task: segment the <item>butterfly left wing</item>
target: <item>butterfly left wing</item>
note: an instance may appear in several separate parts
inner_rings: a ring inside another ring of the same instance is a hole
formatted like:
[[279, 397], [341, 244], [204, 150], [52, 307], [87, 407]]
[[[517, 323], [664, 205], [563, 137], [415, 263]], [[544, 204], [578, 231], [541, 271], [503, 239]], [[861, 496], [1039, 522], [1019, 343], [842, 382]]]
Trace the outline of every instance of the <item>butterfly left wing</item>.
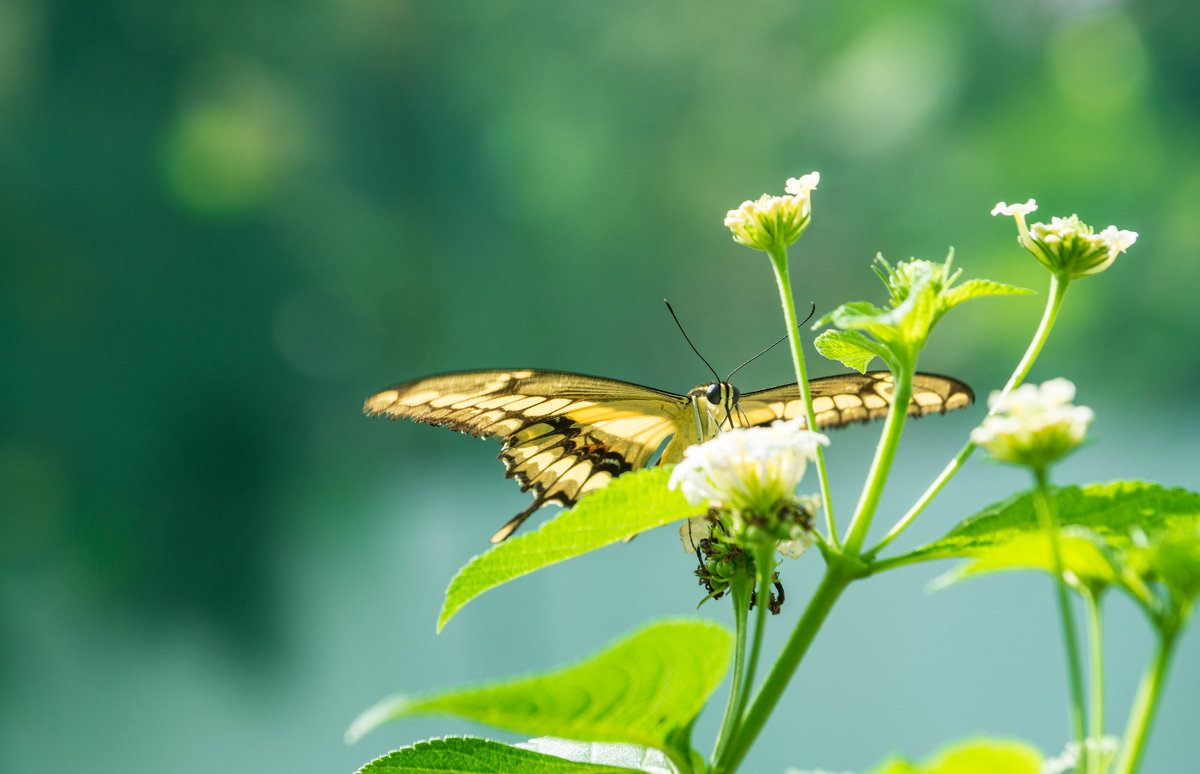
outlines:
[[[852, 373], [810, 380], [817, 429], [839, 428], [854, 422], [866, 422], [886, 415], [893, 401], [894, 380], [889, 371], [872, 371], [864, 374]], [[743, 394], [739, 400], [740, 414], [735, 409], [734, 424], [740, 426], [760, 426], [777, 420], [804, 417], [804, 403], [797, 384], [789, 384]], [[953, 378], [934, 374], [916, 373], [913, 382], [913, 392], [908, 411], [909, 416], [921, 416], [962, 408], [974, 401], [973, 391], [965, 384]]]
[[402, 417], [480, 437], [496, 437], [502, 440], [501, 460], [506, 464], [506, 476], [517, 480], [523, 491], [534, 490], [534, 503], [509, 521], [491, 539], [500, 543], [537, 509], [552, 501], [567, 507], [626, 471], [644, 467], [663, 440], [680, 429], [684, 420], [691, 421], [688, 398], [626, 382], [568, 373], [536, 370], [489, 370], [440, 375], [401, 384], [367, 398], [363, 411], [372, 416]]

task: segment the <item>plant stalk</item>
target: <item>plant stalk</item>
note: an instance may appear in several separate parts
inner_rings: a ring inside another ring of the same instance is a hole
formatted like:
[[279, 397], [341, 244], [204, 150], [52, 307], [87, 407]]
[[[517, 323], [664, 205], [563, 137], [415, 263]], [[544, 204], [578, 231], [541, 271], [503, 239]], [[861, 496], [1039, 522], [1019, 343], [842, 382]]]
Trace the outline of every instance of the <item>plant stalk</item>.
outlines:
[[712, 761], [717, 761], [725, 749], [737, 728], [740, 712], [745, 692], [744, 683], [746, 656], [746, 645], [748, 630], [748, 610], [750, 595], [755, 580], [743, 570], [737, 574], [730, 586], [730, 595], [734, 611], [735, 627], [735, 642], [734, 659], [729, 696], [721, 727], [712, 756]]
[[779, 657], [756, 694], [744, 716], [735, 738], [724, 757], [714, 768], [714, 772], [728, 773], [736, 769], [761, 731], [822, 624], [840, 595], [855, 576], [847, 570], [845, 562], [834, 555], [824, 575]]
[[[1091, 674], [1089, 692], [1090, 705], [1089, 722], [1089, 738], [1098, 744], [1099, 740], [1104, 736], [1104, 704], [1105, 700], [1102, 628], [1102, 613], [1100, 605], [1100, 592], [1091, 591], [1086, 594], [1089, 633]], [[1089, 757], [1089, 774], [1102, 774], [1099, 751], [1097, 747], [1095, 753]]]
[[1158, 646], [1151, 662], [1142, 678], [1126, 728], [1114, 774], [1133, 774], [1137, 771], [1152, 725], [1171, 658], [1177, 632], [1169, 628], [1160, 628]]
[[[798, 321], [789, 277], [786, 248], [780, 247], [767, 251], [776, 279], [784, 314], [795, 375], [804, 401], [807, 427], [813, 431], [817, 430], [811, 392], [807, 375], [805, 362], [799, 339]], [[819, 444], [816, 448], [816, 458], [822, 501], [826, 517], [826, 526], [830, 543], [835, 546], [841, 544], [837, 533], [823, 448]]]
[[1079, 655], [1078, 640], [1069, 600], [1067, 584], [1063, 577], [1063, 568], [1059, 540], [1057, 520], [1050, 502], [1045, 468], [1034, 468], [1036, 483], [1034, 501], [1039, 520], [1049, 542], [1052, 568], [1068, 666], [1071, 699], [1070, 718], [1071, 731], [1075, 740], [1079, 745], [1081, 759], [1088, 760], [1091, 756], [1085, 743], [1087, 738], [1084, 720], [1084, 695], [1082, 671]]
[[857, 557], [864, 542], [888, 476], [903, 429], [912, 393], [912, 384], [915, 356], [898, 364], [894, 373], [894, 388], [893, 397], [877, 449], [858, 505], [849, 526], [845, 546], [847, 556]]
[[[1048, 295], [1048, 300], [1038, 327], [1024, 355], [1001, 392], [1006, 395], [1022, 383], [1047, 340], [1061, 307], [1069, 282], [1069, 278], [1052, 275]], [[865, 556], [872, 558], [907, 528], [910, 524], [949, 480], [954, 476], [976, 448], [976, 444], [968, 441], [911, 508]]]

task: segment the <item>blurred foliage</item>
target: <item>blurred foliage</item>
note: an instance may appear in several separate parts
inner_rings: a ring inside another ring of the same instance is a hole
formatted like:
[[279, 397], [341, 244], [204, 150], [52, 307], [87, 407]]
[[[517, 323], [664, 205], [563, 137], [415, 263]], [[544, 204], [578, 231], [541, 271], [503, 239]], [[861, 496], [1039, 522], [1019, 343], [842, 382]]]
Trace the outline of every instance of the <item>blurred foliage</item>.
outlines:
[[[512, 365], [595, 372], [681, 391], [705, 377], [659, 305], [670, 296], [709, 358], [726, 370], [778, 335], [767, 263], [732, 242], [720, 223], [725, 210], [814, 168], [823, 173], [812, 227], [792, 254], [797, 293], [823, 311], [878, 291], [867, 264], [874, 254], [942, 260], [950, 244], [967, 273], [1045, 291], [1044, 272], [1016, 247], [1012, 221], [987, 216], [994, 202], [1039, 198], [1041, 219], [1078, 212], [1086, 222], [1138, 230], [1142, 240], [1103, 277], [1078, 283], [1046, 356], [1056, 371], [1121, 400], [1144, 391], [1150, 367], [1158, 407], [1193, 399], [1200, 365], [1194, 292], [1200, 278], [1200, 63], [1193, 40], [1200, 7], [1184, 0], [931, 3], [903, 2], [606, 3], [423, 3], [394, 0], [203, 2], [0, 0], [0, 390], [0, 553], [20, 573], [61, 572], [84, 599], [153, 618], [202, 616], [248, 644], [271, 632], [270, 551], [294, 524], [296, 502], [342, 498], [419, 452], [435, 458], [456, 439], [369, 426], [357, 414], [362, 397], [389, 383], [440, 370]], [[936, 336], [923, 366], [961, 376], [985, 391], [998, 382], [1036, 322], [1041, 297], [990, 300]], [[788, 378], [783, 356], [746, 370], [747, 388]], [[352, 507], [329, 515], [353, 526]]]

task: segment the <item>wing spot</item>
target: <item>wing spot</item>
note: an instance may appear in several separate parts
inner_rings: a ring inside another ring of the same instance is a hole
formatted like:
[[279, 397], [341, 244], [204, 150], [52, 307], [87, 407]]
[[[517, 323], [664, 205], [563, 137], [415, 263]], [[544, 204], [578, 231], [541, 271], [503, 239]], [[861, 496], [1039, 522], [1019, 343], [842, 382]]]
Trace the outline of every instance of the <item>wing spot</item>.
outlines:
[[545, 401], [545, 398], [538, 396], [531, 396], [527, 397], [522, 397], [505, 407], [510, 411], [515, 412], [526, 412], [530, 407], [535, 406]]
[[834, 405], [840, 410], [846, 410], [856, 408], [861, 408], [862, 404], [862, 400], [858, 395], [848, 394], [842, 394], [833, 396]]
[[498, 395], [496, 397], [480, 401], [477, 406], [482, 409], [502, 408], [507, 406], [522, 397], [518, 395]]
[[[428, 404], [438, 397], [440, 393], [434, 389], [411, 393], [400, 399], [397, 392], [393, 391], [389, 391], [392, 396], [392, 401], [399, 402], [400, 405], [412, 407]], [[384, 395], [384, 392], [379, 395]]]
[[566, 406], [572, 402], [568, 399], [564, 398], [556, 398], [543, 401], [541, 404], [536, 405], [525, 411], [526, 415], [531, 416], [541, 416], [553, 413]]

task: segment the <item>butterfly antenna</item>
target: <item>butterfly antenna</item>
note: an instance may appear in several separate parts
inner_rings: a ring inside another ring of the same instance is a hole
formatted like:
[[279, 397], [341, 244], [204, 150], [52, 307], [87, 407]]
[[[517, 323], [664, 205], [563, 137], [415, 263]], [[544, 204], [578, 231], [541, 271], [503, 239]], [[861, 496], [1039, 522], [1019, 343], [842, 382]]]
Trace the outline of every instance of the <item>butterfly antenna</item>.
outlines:
[[717, 382], [722, 381], [716, 371], [707, 360], [703, 357], [687, 335], [677, 316], [668, 300], [664, 298], [664, 302], [688, 344], [714, 375]]
[[[769, 346], [744, 362], [731, 372], [725, 381], [728, 382], [737, 371], [754, 360], [768, 352], [776, 346], [784, 341], [789, 336], [785, 335]], [[797, 327], [803, 326], [815, 313], [815, 302], [810, 302], [810, 311], [804, 320], [799, 323]]]

